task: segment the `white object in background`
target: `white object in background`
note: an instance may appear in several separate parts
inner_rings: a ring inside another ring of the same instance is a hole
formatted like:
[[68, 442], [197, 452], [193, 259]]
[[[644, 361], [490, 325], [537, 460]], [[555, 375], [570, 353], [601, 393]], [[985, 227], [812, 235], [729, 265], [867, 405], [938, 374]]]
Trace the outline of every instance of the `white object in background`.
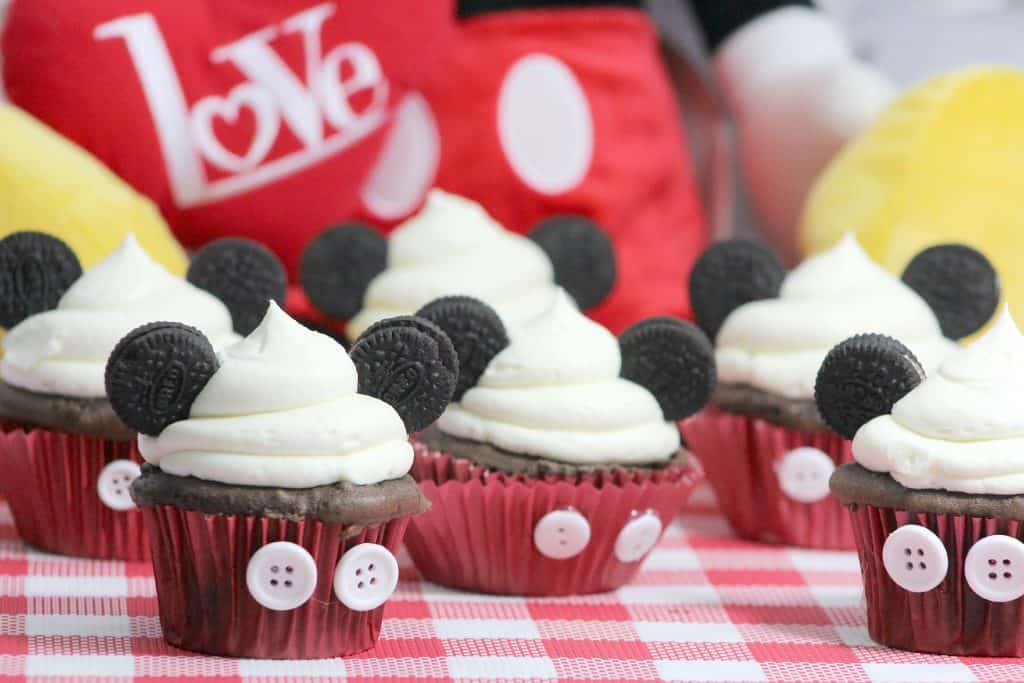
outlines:
[[976, 594], [986, 600], [993, 602], [1009, 602], [1024, 596], [1024, 543], [1013, 537], [1005, 535], [992, 535], [979, 540], [971, 547], [965, 559], [964, 573], [967, 583]]
[[246, 572], [246, 582], [249, 593], [263, 607], [277, 611], [285, 611], [294, 609], [306, 603], [312, 595], [317, 585], [317, 569], [313, 558], [305, 548], [291, 542], [279, 541], [267, 544], [258, 549], [249, 560]]
[[819, 449], [808, 447], [800, 447], [787, 452], [775, 466], [780, 488], [791, 499], [804, 503], [813, 503], [825, 499], [829, 494], [829, 479], [836, 468], [831, 458]]
[[133, 461], [125, 459], [119, 459], [110, 462], [102, 469], [97, 479], [97, 493], [100, 499], [107, 507], [117, 511], [135, 510], [136, 506], [130, 495], [131, 484], [141, 473], [140, 465]]
[[948, 569], [948, 556], [942, 541], [930, 530], [915, 523], [899, 527], [889, 534], [883, 546], [882, 558], [884, 567], [887, 573], [896, 584], [908, 591], [917, 593], [930, 591], [940, 584], [946, 576]]
[[362, 612], [373, 610], [385, 603], [395, 591], [399, 577], [399, 567], [396, 559], [386, 547], [373, 543], [362, 543], [352, 548], [343, 555], [336, 568], [333, 583], [335, 594], [342, 603], [351, 610]]
[[616, 540], [614, 551], [616, 558], [623, 563], [635, 562], [647, 556], [657, 543], [661, 536], [663, 529], [663, 524], [657, 514], [652, 511], [648, 511], [633, 517], [622, 529]]
[[538, 521], [534, 530], [534, 544], [538, 551], [546, 557], [553, 559], [567, 559], [575, 556], [582, 552], [589, 543], [591, 532], [589, 521], [574, 509], [553, 510]]

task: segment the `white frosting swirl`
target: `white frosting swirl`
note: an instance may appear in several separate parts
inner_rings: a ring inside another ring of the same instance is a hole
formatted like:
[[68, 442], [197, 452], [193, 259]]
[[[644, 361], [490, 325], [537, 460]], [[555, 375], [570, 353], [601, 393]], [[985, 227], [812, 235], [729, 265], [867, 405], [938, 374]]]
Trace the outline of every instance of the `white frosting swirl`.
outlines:
[[448, 434], [490, 444], [517, 454], [532, 455], [575, 464], [650, 463], [668, 460], [681, 446], [677, 425], [666, 421], [656, 399], [647, 389], [619, 377], [621, 358], [617, 339], [609, 331], [581, 314], [566, 294], [560, 290], [549, 309], [518, 328], [510, 329], [510, 344], [491, 361], [477, 386], [467, 391], [460, 402], [451, 404], [437, 426]]
[[748, 385], [792, 399], [812, 399], [818, 369], [831, 347], [852, 336], [867, 332], [883, 334], [897, 338], [912, 350], [927, 370], [933, 368], [958, 345], [942, 336], [936, 317], [926, 302], [901, 281], [870, 259], [851, 233], [831, 249], [806, 260], [786, 277], [779, 297], [744, 304], [728, 316], [715, 341], [719, 382]]
[[414, 457], [402, 420], [392, 407], [379, 399], [357, 393], [357, 371], [346, 352], [334, 339], [301, 326], [272, 302], [262, 323], [247, 338], [220, 353], [220, 367], [194, 401], [188, 419], [173, 423], [156, 437], [139, 435], [139, 448], [145, 459], [168, 473], [232, 484], [289, 488], [307, 488], [344, 481], [364, 485], [401, 477], [409, 471]]
[[891, 414], [874, 418], [857, 432], [852, 446], [855, 459], [867, 469], [889, 473], [902, 485], [915, 489], [941, 489], [979, 494], [1024, 494], [1024, 411], [1020, 411], [1020, 398], [1024, 388], [1024, 339], [1006, 308], [995, 325], [978, 341], [947, 358], [936, 371], [895, 405]]
[[421, 212], [400, 225], [389, 237], [388, 268], [372, 280], [364, 298], [364, 308], [348, 323], [347, 334], [354, 339], [373, 323], [383, 318], [413, 313], [428, 302], [445, 295], [466, 295], [480, 299], [493, 307], [507, 324], [514, 325], [533, 317], [550, 305], [555, 289], [552, 264], [542, 249], [528, 238], [508, 231], [487, 214], [480, 205], [467, 199], [435, 189], [431, 191]]
[[3, 338], [4, 357], [0, 363], [0, 377], [9, 384], [37, 392], [87, 398], [105, 397], [104, 373], [108, 357], [119, 340], [132, 329], [152, 321], [175, 321], [198, 327], [218, 349], [237, 340], [229, 311], [216, 297], [169, 273], [141, 248], [130, 233], [117, 249], [104, 260], [83, 274], [66, 292], [55, 309], [31, 316], [12, 328]]

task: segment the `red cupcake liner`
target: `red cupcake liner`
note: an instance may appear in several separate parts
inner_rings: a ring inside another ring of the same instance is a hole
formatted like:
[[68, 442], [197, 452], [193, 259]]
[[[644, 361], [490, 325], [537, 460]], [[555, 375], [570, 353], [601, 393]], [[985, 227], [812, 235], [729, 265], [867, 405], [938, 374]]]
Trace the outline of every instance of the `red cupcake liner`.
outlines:
[[29, 429], [10, 423], [0, 424], [0, 479], [19, 534], [25, 542], [39, 549], [61, 554], [93, 558], [137, 561], [148, 560], [149, 551], [141, 512], [137, 509], [118, 511], [106, 506], [97, 494], [97, 480], [104, 467], [110, 462], [124, 459], [142, 463], [135, 439], [125, 442], [38, 428]]
[[[857, 504], [853, 509], [852, 516], [865, 589], [869, 634], [876, 642], [894, 648], [927, 653], [966, 656], [1024, 657], [1024, 599], [998, 603], [985, 600], [971, 590], [964, 575], [965, 559], [973, 544], [986, 536], [1004, 534], [1024, 541], [1024, 522], [950, 514], [917, 513]], [[920, 593], [904, 590], [889, 577], [882, 563], [882, 548], [889, 534], [906, 523], [927, 527], [941, 539], [948, 555], [949, 565], [945, 580], [934, 589]]]
[[[544, 596], [583, 594], [612, 590], [628, 583], [638, 571], [643, 560], [625, 563], [617, 559], [613, 551], [619, 533], [635, 513], [655, 512], [666, 527], [680, 511], [703, 475], [695, 459], [657, 471], [622, 469], [572, 475], [547, 475], [535, 478], [492, 471], [461, 458], [429, 450], [424, 444], [414, 441], [415, 461], [411, 473], [432, 505], [431, 510], [412, 519], [405, 543], [420, 573], [430, 581], [470, 591], [497, 594]], [[591, 536], [586, 548], [574, 557], [559, 560], [542, 556], [533, 545], [534, 526], [545, 514], [562, 509], [574, 509], [590, 522]]]
[[[304, 659], [338, 657], [361, 652], [374, 647], [380, 632], [384, 606], [365, 612], [352, 611], [334, 595], [333, 580], [336, 566], [347, 550], [362, 543], [377, 543], [397, 554], [409, 517], [398, 518], [374, 527], [354, 527], [312, 520], [294, 521], [284, 519], [237, 515], [212, 515], [166, 506], [145, 507], [143, 513], [151, 540], [160, 619], [166, 641], [179, 648], [213, 655], [267, 659]], [[317, 586], [310, 600], [289, 612], [265, 609], [249, 593], [245, 579], [248, 561], [259, 548], [276, 540], [299, 544], [311, 554], [317, 567]]]
[[746, 539], [826, 550], [851, 550], [855, 548], [855, 539], [849, 514], [831, 494], [818, 502], [806, 503], [789, 498], [780, 485], [775, 467], [789, 451], [801, 447], [812, 447], [828, 455], [837, 466], [852, 461], [851, 442], [831, 432], [788, 429], [763, 420], [733, 414], [711, 407], [680, 424], [686, 444], [698, 457], [718, 500], [719, 507], [739, 536]]

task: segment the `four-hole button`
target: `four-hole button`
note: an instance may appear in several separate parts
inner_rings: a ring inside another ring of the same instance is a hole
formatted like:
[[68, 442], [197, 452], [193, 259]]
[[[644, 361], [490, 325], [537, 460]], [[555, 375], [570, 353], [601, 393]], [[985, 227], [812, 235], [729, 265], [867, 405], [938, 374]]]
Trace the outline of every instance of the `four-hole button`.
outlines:
[[910, 524], [899, 527], [889, 534], [883, 546], [883, 565], [888, 575], [897, 585], [911, 592], [926, 592], [938, 586], [945, 579], [948, 569], [948, 555], [942, 542], [931, 530], [919, 525]]
[[1024, 543], [1008, 535], [992, 535], [977, 541], [967, 553], [964, 570], [966, 580], [971, 589], [981, 598], [994, 602], [1006, 602], [1014, 600], [1024, 595]]

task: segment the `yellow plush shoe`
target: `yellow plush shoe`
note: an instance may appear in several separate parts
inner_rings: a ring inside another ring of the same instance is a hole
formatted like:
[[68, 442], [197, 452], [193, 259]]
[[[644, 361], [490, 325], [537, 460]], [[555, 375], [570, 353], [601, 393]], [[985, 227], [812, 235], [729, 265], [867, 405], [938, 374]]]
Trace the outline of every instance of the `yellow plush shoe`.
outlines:
[[943, 242], [965, 242], [982, 251], [994, 262], [1001, 276], [1005, 294], [1019, 320], [1024, 314], [1024, 72], [1009, 68], [984, 67], [956, 71], [915, 86], [895, 102], [869, 129], [844, 149], [820, 177], [807, 200], [802, 228], [802, 245], [808, 254], [830, 247], [846, 232], [855, 230], [861, 243], [877, 261], [898, 273], [922, 247]]
[[32, 229], [58, 235], [73, 248], [85, 268], [92, 266], [113, 251], [129, 231], [133, 232], [141, 245], [155, 259], [176, 274], [183, 274], [187, 266], [187, 258], [181, 246], [175, 241], [155, 204], [137, 192], [87, 152], [23, 111], [11, 105], [0, 105], [0, 238], [18, 230]]

